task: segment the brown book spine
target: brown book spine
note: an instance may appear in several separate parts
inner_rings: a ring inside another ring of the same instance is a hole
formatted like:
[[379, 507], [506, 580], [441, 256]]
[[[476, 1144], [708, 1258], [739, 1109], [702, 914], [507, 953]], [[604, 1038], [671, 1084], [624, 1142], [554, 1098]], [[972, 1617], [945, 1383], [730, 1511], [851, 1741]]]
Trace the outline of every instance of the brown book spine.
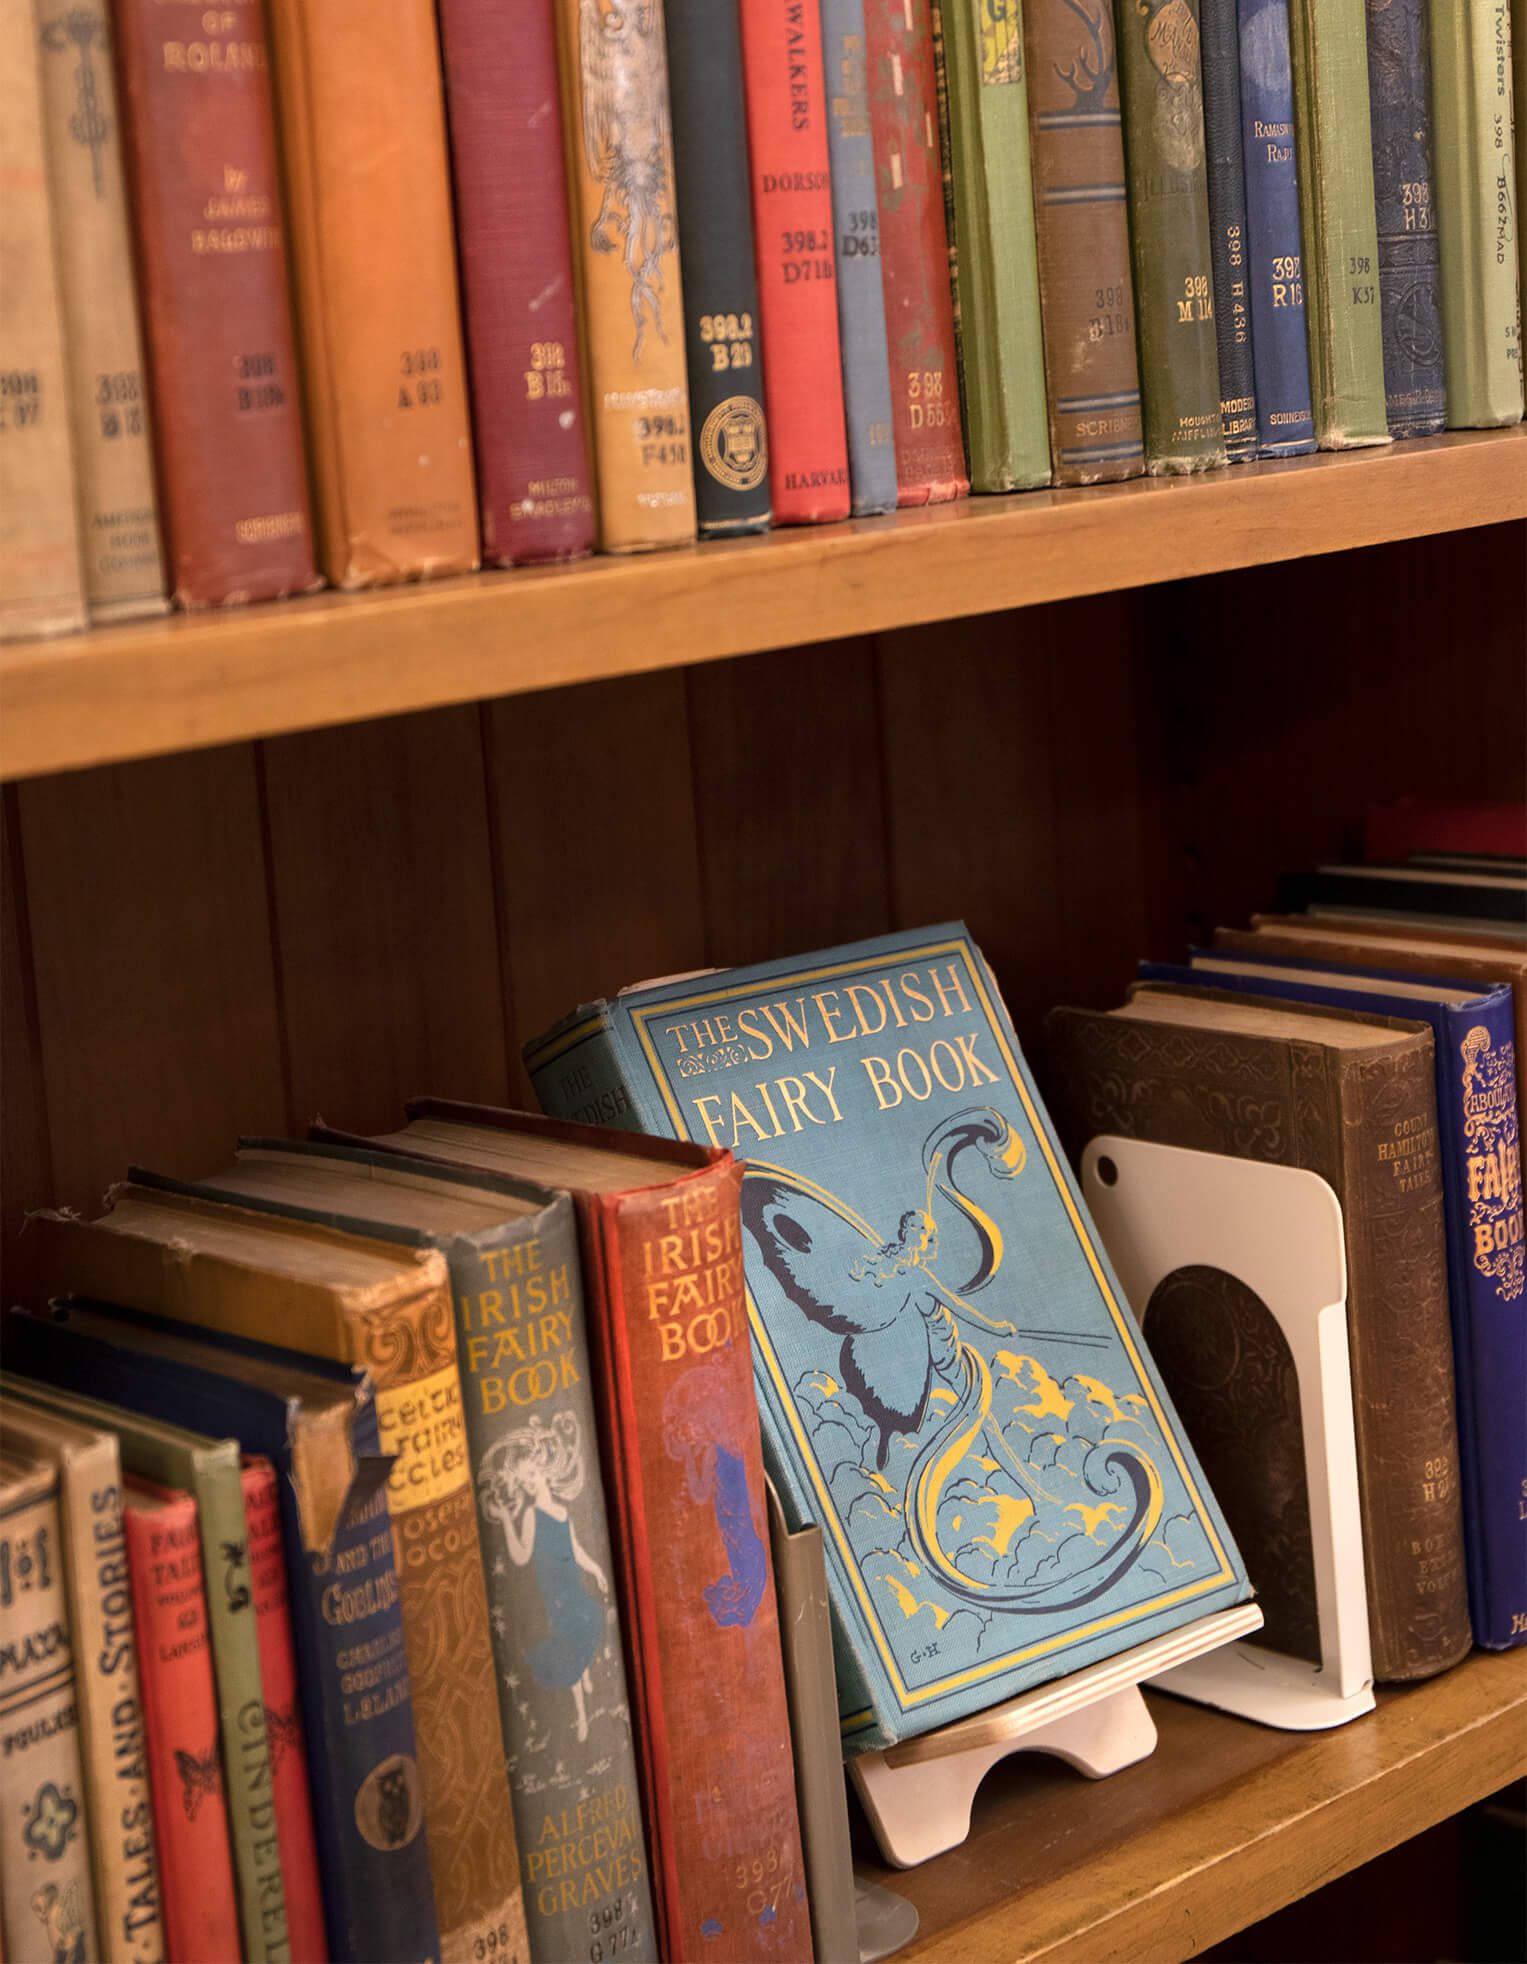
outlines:
[[477, 563], [478, 523], [461, 327], [439, 46], [431, 0], [396, 0], [381, 19], [368, 0], [271, 0], [272, 35], [280, 93], [280, 117], [323, 571], [338, 586], [360, 587], [471, 570]]
[[225, 605], [305, 591], [316, 585], [262, 0], [237, 0], [211, 13], [194, 0], [116, 0], [116, 32], [164, 529], [173, 595], [185, 607]]

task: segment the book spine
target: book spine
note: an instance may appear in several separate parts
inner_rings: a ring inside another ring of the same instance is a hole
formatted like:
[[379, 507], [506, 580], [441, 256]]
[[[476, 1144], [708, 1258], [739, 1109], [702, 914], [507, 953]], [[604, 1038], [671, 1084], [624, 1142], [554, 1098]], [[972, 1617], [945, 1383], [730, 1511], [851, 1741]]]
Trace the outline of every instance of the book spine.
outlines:
[[470, 570], [478, 563], [478, 531], [437, 30], [431, 0], [395, 0], [382, 35], [368, 0], [328, 0], [319, 8], [294, 0], [271, 0], [272, 37], [280, 88], [282, 140], [304, 363], [307, 413], [323, 571], [339, 587], [365, 587]]
[[90, 1875], [91, 1824], [87, 1827], [77, 1711], [75, 1651], [67, 1612], [56, 1471], [31, 1465], [0, 1488], [0, 1608], [5, 1636], [0, 1651], [0, 1905], [4, 1955], [14, 1964], [67, 1964], [97, 1955]]
[[868, 92], [864, 0], [821, 0], [825, 82], [829, 112], [828, 135], [836, 259], [836, 289], [852, 510], [855, 516], [891, 511], [897, 503], [896, 469], [884, 288], [880, 271], [880, 229]]
[[1246, 190], [1243, 160], [1238, 8], [1236, 0], [1202, 0], [1202, 76], [1217, 352], [1223, 437], [1228, 458], [1232, 463], [1254, 457], [1258, 442]]
[[493, 565], [577, 558], [592, 549], [595, 525], [583, 395], [557, 62], [554, 0], [531, 0], [517, 8], [510, 33], [500, 12], [480, 0], [441, 0], [440, 13], [480, 504], [483, 559]]
[[533, 1958], [575, 1958], [596, 1929], [608, 1954], [652, 1964], [658, 1955], [613, 1573], [573, 1210], [565, 1196], [543, 1213], [517, 1218], [498, 1237], [456, 1238], [445, 1249], [452, 1276], [468, 1444], [475, 1486], [501, 1716]]
[[216, 606], [304, 592], [316, 585], [310, 515], [264, 18], [259, 0], [242, 0], [213, 17], [150, 0], [116, 0], [113, 16], [132, 202], [163, 535], [172, 595], [186, 607]]
[[1240, 72], [1254, 370], [1260, 456], [1304, 455], [1317, 447], [1310, 384], [1288, 12], [1288, 0], [1239, 0]]
[[610, 1387], [609, 1450], [622, 1469], [616, 1487], [616, 1550], [637, 1698], [663, 1957], [689, 1964], [715, 1953], [735, 1960], [812, 1957], [747, 1321], [739, 1212], [740, 1167], [724, 1163], [663, 1189], [586, 1202], [583, 1226], [596, 1349]]
[[1036, 228], [1052, 460], [1056, 484], [1088, 484], [1139, 476], [1145, 464], [1115, 28], [1109, 0], [1026, 0], [1023, 16], [1027, 61]]
[[355, 1313], [351, 1320], [354, 1362], [367, 1368], [373, 1378], [381, 1449], [393, 1459], [387, 1487], [417, 1733], [420, 1781], [443, 1964], [529, 1964], [525, 1917], [494, 1675], [483, 1567], [478, 1541], [450, 1294], [443, 1288], [382, 1311]]
[[740, 0], [740, 8], [766, 406], [770, 443], [773, 518], [779, 524], [822, 522], [847, 517], [851, 502], [837, 303], [837, 258], [828, 141], [829, 116], [819, 12], [797, 0]]
[[1433, 98], [1434, 159], [1446, 366], [1446, 420], [1450, 427], [1492, 427], [1519, 422], [1524, 408], [1514, 178], [1511, 19], [1505, 0], [1429, 0]]
[[124, 1504], [124, 1526], [137, 1627], [149, 1782], [153, 1797], [167, 1952], [173, 1964], [192, 1959], [234, 1959], [241, 1955], [228, 1819], [218, 1741], [218, 1720], [196, 1506], [186, 1494], [158, 1508], [139, 1508], [130, 1491]]
[[1002, 492], [1048, 484], [1051, 475], [1021, 8], [1016, 3], [998, 11], [977, 0], [945, 0], [940, 12], [948, 100], [948, 156], [953, 212], [952, 239], [963, 365], [963, 408], [973, 490]]
[[666, 0], [667, 39], [690, 412], [695, 431], [694, 468], [697, 520], [702, 537], [763, 530], [770, 517], [769, 463], [758, 352], [758, 298], [750, 202], [745, 103], [737, 0]]
[[686, 543], [696, 536], [692, 451], [664, 28], [661, 1], [609, 12], [580, 0], [558, 0], [567, 161], [583, 339], [585, 390], [596, 470], [599, 545], [609, 552], [638, 551]]
[[1395, 437], [1429, 436], [1444, 427], [1446, 406], [1439, 286], [1439, 250], [1433, 197], [1429, 94], [1430, 65], [1425, 0], [1367, 0], [1367, 45], [1387, 421]]
[[1222, 465], [1227, 461], [1221, 418], [1200, 57], [1198, 0], [1133, 0], [1118, 10], [1130, 224], [1146, 434], [1147, 468], [1151, 474], [1176, 474]]
[[165, 590], [116, 90], [107, 15], [99, 0], [87, 0], [66, 10], [38, 9], [44, 120], [61, 292], [77, 480], [79, 534], [87, 602], [93, 619], [122, 618], [163, 608]]
[[884, 290], [900, 506], [915, 506], [951, 500], [969, 493], [961, 425], [959, 372], [951, 296], [934, 55], [928, 0], [865, 0], [869, 93], [878, 196], [881, 276]]
[[6, 379], [0, 395], [0, 640], [72, 631], [85, 625], [61, 308], [46, 169], [41, 85], [30, 0], [0, 0], [0, 246], [6, 275], [0, 282], [0, 364]]
[[1337, 449], [1387, 443], [1383, 349], [1364, 0], [1288, 0], [1310, 369], [1317, 439], [1322, 449]]
[[297, 1700], [296, 1664], [283, 1554], [275, 1469], [269, 1459], [245, 1459], [241, 1476], [248, 1545], [248, 1568], [253, 1604], [275, 1816], [292, 1964], [324, 1964], [328, 1957], [308, 1778], [306, 1745]]

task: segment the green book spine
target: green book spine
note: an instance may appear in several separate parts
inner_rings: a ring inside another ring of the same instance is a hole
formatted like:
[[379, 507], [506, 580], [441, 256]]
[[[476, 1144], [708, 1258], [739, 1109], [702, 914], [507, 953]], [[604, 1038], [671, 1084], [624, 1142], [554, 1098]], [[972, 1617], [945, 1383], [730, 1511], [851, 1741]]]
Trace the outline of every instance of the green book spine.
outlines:
[[944, 63], [949, 99], [946, 155], [952, 186], [952, 223], [968, 449], [973, 490], [1001, 492], [1046, 485], [1051, 475], [1020, 0], [945, 0], [941, 9]]
[[1519, 422], [1524, 412], [1512, 99], [1512, 22], [1507, 0], [1431, 0], [1434, 141], [1446, 379], [1447, 423], [1452, 427], [1494, 427]]
[[1127, 180], [1148, 473], [1184, 473], [1227, 464], [1220, 399], [1200, 56], [1199, 0], [1120, 0], [1117, 8]]
[[1336, 449], [1388, 443], [1364, 0], [1289, 0], [1311, 383], [1317, 438], [1321, 448]]

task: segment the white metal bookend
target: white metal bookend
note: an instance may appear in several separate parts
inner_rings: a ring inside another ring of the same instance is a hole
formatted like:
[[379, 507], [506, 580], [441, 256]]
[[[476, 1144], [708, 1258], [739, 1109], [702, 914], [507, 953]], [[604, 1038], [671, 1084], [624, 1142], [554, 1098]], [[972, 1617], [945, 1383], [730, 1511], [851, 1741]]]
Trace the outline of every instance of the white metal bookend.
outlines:
[[1340, 1726], [1374, 1707], [1345, 1304], [1346, 1279], [1342, 1209], [1328, 1182], [1307, 1171], [1104, 1135], [1091, 1141], [1082, 1160], [1082, 1190], [1126, 1295], [1140, 1318], [1161, 1281], [1184, 1267], [1206, 1265], [1233, 1275], [1265, 1304], [1289, 1345], [1297, 1377], [1309, 1502], [1321, 1663], [1316, 1665], [1245, 1641], [1178, 1665], [1153, 1680], [1163, 1689], [1282, 1729], [1311, 1730]]

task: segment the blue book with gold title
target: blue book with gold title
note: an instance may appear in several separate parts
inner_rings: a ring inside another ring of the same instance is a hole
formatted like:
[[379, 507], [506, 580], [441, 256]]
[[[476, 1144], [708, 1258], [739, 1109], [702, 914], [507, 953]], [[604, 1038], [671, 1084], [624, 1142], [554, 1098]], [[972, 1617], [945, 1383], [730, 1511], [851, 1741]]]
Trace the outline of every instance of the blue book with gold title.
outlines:
[[925, 1732], [1248, 1598], [1245, 1570], [1150, 1360], [1066, 1165], [985, 962], [960, 925], [884, 937], [820, 954], [644, 986], [582, 1009], [526, 1049], [531, 1076], [546, 1111], [730, 1148], [745, 1162], [741, 1196], [745, 1272], [766, 1463], [793, 1527], [819, 1523], [826, 1545], [845, 1747], [857, 1752]]

